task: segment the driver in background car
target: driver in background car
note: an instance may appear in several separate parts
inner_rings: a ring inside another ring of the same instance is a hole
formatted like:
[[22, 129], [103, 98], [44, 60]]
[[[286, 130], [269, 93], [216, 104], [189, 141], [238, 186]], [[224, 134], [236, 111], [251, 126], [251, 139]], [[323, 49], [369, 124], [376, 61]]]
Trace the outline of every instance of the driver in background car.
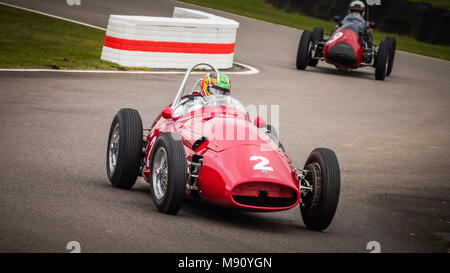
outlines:
[[358, 21], [361, 23], [359, 28], [358, 29], [363, 47], [370, 48], [372, 47], [371, 34], [372, 36], [372, 30], [370, 27], [370, 23], [364, 19], [364, 16], [366, 8], [365, 4], [361, 1], [357, 0], [358, 1], [352, 1], [349, 6], [349, 14], [340, 22], [344, 25], [346, 21]]

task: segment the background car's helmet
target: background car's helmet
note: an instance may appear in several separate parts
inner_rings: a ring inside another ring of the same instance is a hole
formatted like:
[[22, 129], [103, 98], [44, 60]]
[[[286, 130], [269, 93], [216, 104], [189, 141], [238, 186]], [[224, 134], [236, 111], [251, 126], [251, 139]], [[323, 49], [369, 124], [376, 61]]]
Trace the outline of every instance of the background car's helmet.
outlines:
[[352, 12], [359, 12], [363, 17], [366, 9], [366, 8], [365, 4], [361, 1], [357, 0], [359, 1], [352, 1], [349, 6], [349, 11]]
[[219, 79], [216, 78], [215, 73], [211, 72], [206, 75], [202, 82], [201, 87], [201, 91], [203, 96], [216, 95], [230, 95], [231, 83], [229, 79], [225, 74], [221, 73], [219, 75]]

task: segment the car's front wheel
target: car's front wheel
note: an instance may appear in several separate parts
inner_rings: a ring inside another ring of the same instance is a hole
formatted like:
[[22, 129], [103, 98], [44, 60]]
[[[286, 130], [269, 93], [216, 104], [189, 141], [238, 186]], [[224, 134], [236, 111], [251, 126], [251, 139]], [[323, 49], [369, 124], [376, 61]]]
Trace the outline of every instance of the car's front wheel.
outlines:
[[138, 175], [139, 175], [142, 153], [143, 131], [141, 118], [139, 114], [136, 110], [132, 109], [122, 108], [115, 116], [111, 125], [109, 134], [106, 161], [107, 176], [109, 180], [114, 187], [125, 189], [131, 189], [135, 183]]
[[390, 76], [392, 71], [395, 57], [396, 45], [396, 41], [395, 37], [391, 36], [389, 36], [385, 39], [388, 44], [389, 44], [389, 48], [388, 67], [387, 66], [386, 76]]
[[175, 133], [170, 133], [166, 132], [159, 135], [152, 152], [151, 161], [151, 170], [150, 174], [151, 186], [151, 193], [154, 203], [159, 211], [168, 214], [177, 214], [183, 204], [186, 189], [187, 175], [187, 165], [186, 156], [183, 144], [179, 135]]
[[388, 42], [384, 40], [380, 44], [378, 49], [378, 53], [376, 58], [375, 69], [375, 78], [378, 80], [384, 80], [387, 74], [388, 67], [389, 63], [389, 48], [390, 46]]
[[305, 70], [311, 58], [310, 54], [310, 50], [312, 42], [312, 33], [309, 31], [304, 30], [302, 34], [299, 42], [297, 55], [296, 64], [297, 69], [301, 70]]
[[324, 148], [317, 148], [311, 152], [305, 164], [304, 169], [306, 173], [305, 179], [308, 181], [310, 189], [306, 190], [307, 194], [302, 194], [302, 200], [300, 206], [301, 213], [304, 223], [308, 229], [320, 231], [326, 229], [330, 224], [334, 216], [338, 204], [340, 192], [340, 170], [338, 161], [336, 155], [332, 150]]

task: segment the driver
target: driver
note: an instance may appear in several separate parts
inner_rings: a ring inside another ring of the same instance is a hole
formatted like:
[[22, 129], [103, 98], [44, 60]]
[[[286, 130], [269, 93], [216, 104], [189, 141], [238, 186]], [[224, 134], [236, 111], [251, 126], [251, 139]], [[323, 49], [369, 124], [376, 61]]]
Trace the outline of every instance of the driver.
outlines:
[[179, 115], [187, 113], [202, 107], [202, 106], [206, 101], [206, 99], [215, 98], [213, 97], [223, 95], [230, 96], [231, 82], [226, 74], [220, 73], [218, 79], [213, 71], [206, 75], [201, 82], [200, 88], [201, 89], [191, 95], [190, 99], [184, 103], [183, 107], [178, 108], [180, 112], [176, 114]]
[[349, 6], [349, 14], [341, 21], [344, 22], [347, 20], [356, 20], [360, 22], [361, 23], [361, 27], [359, 29], [361, 36], [361, 42], [363, 46], [367, 47], [371, 47], [371, 41], [370, 37], [372, 33], [372, 29], [370, 29], [369, 24], [369, 22], [364, 19], [364, 16], [366, 8], [365, 4], [361, 1], [357, 0], [358, 1], [352, 1]]
[[363, 16], [364, 16], [366, 7], [365, 8], [365, 4], [361, 1], [357, 0], [359, 1], [352, 1], [349, 6], [349, 14], [345, 17], [343, 21], [344, 21], [347, 19], [353, 18], [359, 20], [361, 23], [366, 24], [366, 22]]
[[201, 93], [203, 96], [218, 95], [230, 95], [231, 83], [229, 79], [225, 74], [221, 73], [219, 73], [219, 79], [216, 78], [215, 73], [211, 72], [206, 75], [203, 80], [201, 84]]

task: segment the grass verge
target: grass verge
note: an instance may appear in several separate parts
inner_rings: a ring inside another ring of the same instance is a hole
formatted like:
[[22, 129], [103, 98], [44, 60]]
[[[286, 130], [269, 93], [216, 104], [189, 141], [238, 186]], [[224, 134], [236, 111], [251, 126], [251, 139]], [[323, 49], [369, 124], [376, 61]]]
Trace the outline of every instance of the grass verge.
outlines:
[[89, 69], [112, 70], [129, 70], [135, 68], [126, 68], [116, 64], [100, 60], [103, 43], [105, 35], [104, 31], [34, 13], [2, 5], [0, 5], [0, 67], [5, 68], [39, 68], [62, 69]]
[[[269, 5], [264, 3], [264, 0], [180, 0], [183, 2], [199, 5], [232, 13], [248, 17], [301, 29], [311, 30], [316, 26], [322, 27], [327, 34], [335, 27], [336, 23], [332, 21], [328, 21], [292, 12], [287, 12], [283, 10], [273, 8]], [[439, 45], [435, 45], [418, 41], [407, 37], [395, 34], [390, 34], [375, 30], [374, 37], [375, 42], [378, 43], [389, 35], [396, 37], [397, 41], [397, 49], [404, 51], [443, 59], [450, 60], [450, 46]]]

